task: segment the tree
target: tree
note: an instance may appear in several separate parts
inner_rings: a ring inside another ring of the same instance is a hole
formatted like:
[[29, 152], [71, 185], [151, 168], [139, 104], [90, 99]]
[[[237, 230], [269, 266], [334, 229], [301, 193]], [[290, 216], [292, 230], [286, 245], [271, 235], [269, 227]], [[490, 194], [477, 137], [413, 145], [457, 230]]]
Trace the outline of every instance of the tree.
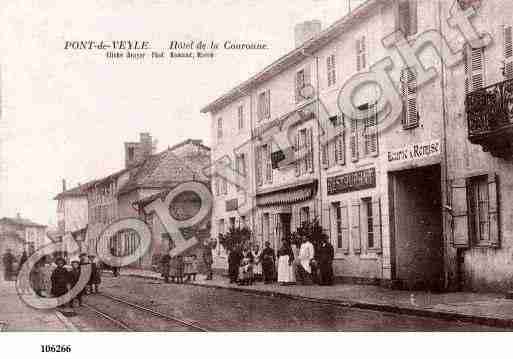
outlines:
[[252, 233], [250, 229], [246, 227], [231, 227], [226, 234], [219, 234], [219, 243], [224, 247], [226, 251], [230, 252], [231, 251], [238, 246], [244, 246], [247, 244], [249, 244], [252, 236]]
[[291, 243], [300, 246], [301, 242], [301, 238], [305, 237], [317, 248], [323, 239], [327, 239], [328, 237], [320, 223], [318, 218], [315, 218], [311, 221], [303, 222], [297, 230], [291, 234]]

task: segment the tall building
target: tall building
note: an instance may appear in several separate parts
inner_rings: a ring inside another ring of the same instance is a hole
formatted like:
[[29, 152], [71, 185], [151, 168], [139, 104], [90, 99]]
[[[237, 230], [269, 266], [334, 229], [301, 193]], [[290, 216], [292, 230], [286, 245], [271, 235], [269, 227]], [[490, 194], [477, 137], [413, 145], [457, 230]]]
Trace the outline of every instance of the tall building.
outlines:
[[[511, 200], [512, 148], [510, 91], [513, 5], [500, 1], [368, 0], [349, 14], [323, 30], [311, 22], [296, 26], [296, 47], [257, 74], [204, 107], [201, 112], [210, 113], [213, 162], [229, 159], [235, 164], [242, 148], [248, 162], [245, 167], [247, 199], [252, 205], [250, 225], [258, 242], [270, 241], [275, 248], [280, 240], [309, 218], [319, 218], [335, 249], [334, 273], [343, 279], [411, 289], [434, 289], [504, 290], [509, 286], [508, 263], [512, 241]], [[249, 220], [237, 208], [240, 192], [217, 173], [212, 186], [217, 200], [212, 218], [213, 235], [224, 233], [229, 226]], [[485, 41], [469, 41], [469, 34], [462, 34], [461, 21], [469, 21], [482, 33], [490, 33], [494, 45], [485, 46]], [[217, 254], [221, 265], [224, 255], [220, 249]], [[474, 9], [476, 14], [463, 13], [463, 9]]]
[[8, 217], [4, 217], [0, 219], [0, 253], [4, 254], [7, 249], [10, 249], [15, 256], [20, 256], [25, 250], [29, 256], [30, 255], [43, 246], [50, 242], [46, 235], [46, 226], [36, 223], [17, 214], [17, 216], [12, 218]]

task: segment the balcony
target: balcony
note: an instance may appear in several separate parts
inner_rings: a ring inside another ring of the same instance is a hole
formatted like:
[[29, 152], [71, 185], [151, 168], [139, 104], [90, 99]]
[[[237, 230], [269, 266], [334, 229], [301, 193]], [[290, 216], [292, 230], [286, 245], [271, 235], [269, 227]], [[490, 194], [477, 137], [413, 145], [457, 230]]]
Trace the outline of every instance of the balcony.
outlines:
[[468, 136], [471, 143], [481, 145], [485, 152], [489, 152], [494, 156], [509, 160], [513, 158], [513, 78], [475, 91], [467, 95], [466, 100], [466, 111], [468, 123]]

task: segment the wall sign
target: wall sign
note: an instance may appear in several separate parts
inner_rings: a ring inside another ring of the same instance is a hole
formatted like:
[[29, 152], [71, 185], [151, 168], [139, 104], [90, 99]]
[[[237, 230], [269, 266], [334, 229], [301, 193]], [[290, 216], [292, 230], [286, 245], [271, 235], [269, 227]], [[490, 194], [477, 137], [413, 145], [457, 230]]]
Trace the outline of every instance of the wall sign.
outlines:
[[332, 195], [336, 194], [362, 190], [364, 189], [376, 187], [376, 173], [375, 168], [372, 168], [332, 177], [327, 179], [327, 183], [328, 195]]
[[412, 144], [404, 148], [395, 150], [389, 151], [387, 157], [389, 162], [413, 161], [441, 154], [441, 149], [440, 140], [435, 140], [437, 141], [433, 141], [417, 144]]

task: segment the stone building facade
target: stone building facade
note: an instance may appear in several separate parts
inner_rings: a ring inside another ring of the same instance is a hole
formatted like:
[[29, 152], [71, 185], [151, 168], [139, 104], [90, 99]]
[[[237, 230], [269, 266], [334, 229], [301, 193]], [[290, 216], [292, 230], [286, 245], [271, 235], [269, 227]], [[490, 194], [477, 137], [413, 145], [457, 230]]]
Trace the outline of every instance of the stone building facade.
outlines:
[[[320, 32], [307, 36], [299, 31], [306, 41], [243, 83], [204, 107], [202, 111], [210, 114], [213, 139], [213, 162], [228, 155], [233, 162], [237, 151], [243, 143], [248, 150], [248, 202], [253, 204], [250, 223], [257, 242], [270, 241], [274, 245], [305, 218], [319, 217], [336, 251], [335, 274], [343, 279], [377, 283], [407, 289], [470, 289], [505, 290], [509, 285], [511, 223], [510, 206], [511, 142], [508, 82], [512, 60], [510, 19], [512, 7], [501, 1], [368, 0], [351, 13]], [[491, 33], [495, 44], [479, 52], [469, 44], [454, 21], [456, 15], [471, 21], [479, 31]], [[212, 224], [214, 236], [242, 217], [221, 200], [215, 205]], [[386, 83], [373, 81], [351, 93], [352, 107], [345, 106], [345, 89], [357, 79], [379, 71], [386, 72]], [[250, 129], [237, 136], [240, 104], [248, 107]], [[399, 100], [398, 116], [383, 116], [383, 98]], [[492, 104], [487, 115], [480, 111], [485, 97], [496, 99], [496, 104], [504, 113], [494, 112]], [[235, 197], [236, 188], [227, 191], [221, 178], [221, 197]], [[271, 132], [287, 132], [286, 144]], [[404, 49], [416, 47], [413, 62]], [[473, 17], [460, 11], [469, 8], [477, 12]], [[436, 74], [426, 82], [427, 69]], [[496, 116], [502, 116], [498, 126]]]

